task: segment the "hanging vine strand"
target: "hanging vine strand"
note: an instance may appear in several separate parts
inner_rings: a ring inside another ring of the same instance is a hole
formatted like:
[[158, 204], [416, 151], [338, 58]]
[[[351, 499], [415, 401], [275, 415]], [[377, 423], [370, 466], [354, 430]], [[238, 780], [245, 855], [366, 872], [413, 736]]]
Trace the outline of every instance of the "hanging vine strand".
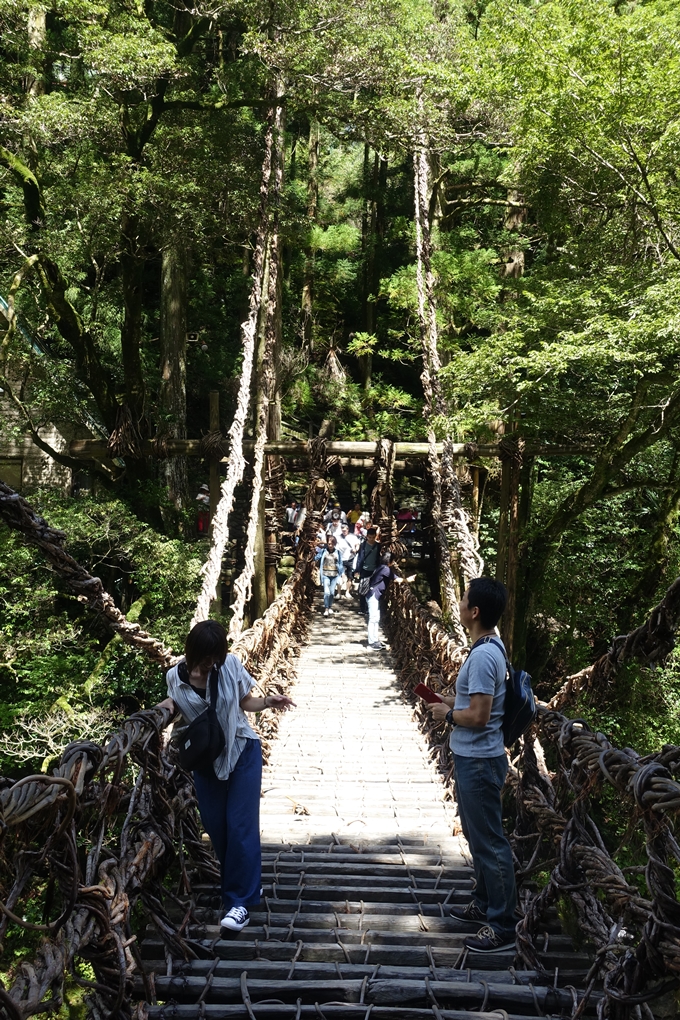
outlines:
[[675, 579], [660, 602], [651, 612], [644, 624], [627, 634], [616, 637], [608, 651], [592, 665], [570, 676], [550, 700], [549, 708], [560, 709], [585, 689], [599, 690], [624, 662], [635, 659], [649, 665], [658, 663], [667, 657], [675, 645], [675, 635], [680, 624], [680, 578]]
[[418, 299], [418, 310], [423, 362], [421, 377], [425, 398], [425, 411], [428, 439], [428, 463], [433, 492], [431, 509], [435, 539], [440, 567], [440, 593], [444, 615], [457, 641], [461, 644], [466, 644], [465, 633], [460, 622], [458, 603], [460, 594], [452, 566], [452, 555], [443, 521], [443, 498], [442, 467], [446, 468], [448, 482], [451, 465], [448, 455], [441, 465], [436, 449], [435, 418], [441, 411], [441, 397], [439, 383], [440, 364], [437, 343], [436, 307], [434, 291], [434, 276], [431, 264], [431, 242], [429, 226], [429, 170], [424, 136], [422, 133], [414, 153], [414, 194], [416, 237], [416, 272]]
[[261, 307], [267, 242], [269, 231], [269, 205], [274, 123], [274, 109], [269, 114], [265, 136], [265, 147], [260, 186], [260, 214], [253, 259], [253, 274], [248, 317], [241, 326], [243, 346], [243, 359], [235, 414], [229, 431], [230, 451], [227, 475], [221, 487], [221, 496], [212, 521], [212, 545], [202, 569], [203, 585], [190, 626], [209, 618], [211, 602], [215, 599], [222, 566], [222, 560], [229, 538], [229, 515], [233, 507], [236, 487], [243, 478], [246, 464], [243, 452], [243, 436], [248, 415], [259, 312]]
[[252, 594], [252, 581], [255, 571], [255, 548], [260, 519], [260, 503], [264, 478], [264, 450], [268, 437], [269, 415], [269, 400], [274, 390], [274, 357], [276, 341], [275, 309], [277, 301], [280, 254], [278, 230], [279, 222], [279, 204], [283, 183], [283, 107], [279, 105], [276, 109], [274, 123], [273, 163], [275, 168], [271, 202], [273, 212], [268, 255], [268, 277], [264, 353], [262, 361], [262, 375], [259, 384], [260, 399], [257, 414], [253, 485], [246, 537], [245, 561], [243, 569], [234, 585], [235, 598], [231, 607], [232, 613], [229, 629], [229, 640], [235, 639], [241, 631], [246, 605]]
[[[579, 932], [595, 946], [594, 960], [583, 992], [574, 999], [573, 1020], [583, 1015], [598, 984], [604, 984], [604, 995], [597, 1005], [598, 1017], [640, 1016], [635, 1010], [680, 984], [680, 910], [674, 873], [680, 858], [680, 849], [673, 833], [673, 822], [680, 812], [680, 747], [666, 746], [660, 752], [642, 757], [632, 750], [615, 748], [603, 734], [594, 732], [581, 720], [572, 720], [543, 706], [538, 713], [537, 740], [525, 738], [520, 755], [511, 768], [509, 790], [516, 795], [516, 822], [512, 840], [519, 878], [530, 877], [537, 869], [549, 871], [550, 879], [540, 892], [524, 886], [523, 917], [517, 928], [518, 951], [527, 967], [546, 976], [541, 957], [547, 909], [565, 899], [574, 906]], [[458, 668], [468, 652], [449, 637], [433, 616], [419, 605], [407, 585], [392, 585], [388, 591], [388, 623], [405, 693], [422, 681], [440, 693], [453, 694]], [[616, 859], [620, 835], [601, 832], [594, 818], [603, 818], [601, 796], [608, 785], [630, 810], [631, 825], [644, 835], [647, 868], [634, 868], [632, 873], [644, 874], [646, 894]], [[617, 650], [643, 649], [647, 659], [657, 661], [671, 646], [668, 627], [679, 624], [680, 579], [669, 589], [667, 605], [654, 611], [647, 624], [613, 643]], [[433, 722], [417, 698], [413, 707], [446, 783], [453, 788], [453, 766], [446, 726]], [[548, 773], [543, 745], [549, 746], [558, 768]]]
[[143, 652], [146, 656], [166, 669], [176, 660], [171, 650], [141, 628], [138, 624], [129, 622], [117, 607], [111, 595], [106, 592], [100, 579], [91, 575], [71, 557], [64, 548], [66, 537], [64, 533], [49, 526], [45, 520], [37, 514], [26, 500], [4, 483], [0, 481], [0, 518], [11, 528], [21, 533], [26, 541], [41, 549], [53, 569], [75, 594], [93, 610], [105, 618], [108, 625], [128, 644]]

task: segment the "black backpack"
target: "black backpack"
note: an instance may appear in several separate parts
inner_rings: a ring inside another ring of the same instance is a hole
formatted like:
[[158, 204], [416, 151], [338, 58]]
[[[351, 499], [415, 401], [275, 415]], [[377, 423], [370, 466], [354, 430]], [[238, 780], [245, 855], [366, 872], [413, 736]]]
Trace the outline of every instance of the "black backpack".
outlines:
[[197, 717], [176, 736], [180, 763], [183, 769], [209, 775], [214, 775], [213, 762], [223, 751], [226, 743], [224, 733], [216, 712], [216, 708], [219, 680], [218, 670], [214, 667], [210, 679], [210, 702], [205, 711]]
[[504, 745], [509, 748], [522, 736], [535, 720], [536, 716], [536, 703], [531, 684], [531, 677], [527, 672], [521, 669], [515, 669], [509, 661], [503, 645], [500, 641], [491, 636], [485, 636], [477, 641], [472, 647], [470, 652], [479, 645], [486, 643], [490, 641], [502, 650], [506, 660], [507, 671], [506, 678], [506, 692], [502, 725]]

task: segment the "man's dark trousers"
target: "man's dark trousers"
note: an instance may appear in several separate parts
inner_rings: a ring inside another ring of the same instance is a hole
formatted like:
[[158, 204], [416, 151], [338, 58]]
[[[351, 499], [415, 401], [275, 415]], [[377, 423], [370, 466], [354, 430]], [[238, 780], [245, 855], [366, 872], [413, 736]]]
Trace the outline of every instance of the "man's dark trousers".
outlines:
[[487, 924], [503, 937], [513, 935], [517, 919], [514, 914], [517, 903], [515, 879], [511, 848], [502, 827], [501, 792], [508, 768], [507, 755], [489, 758], [473, 758], [454, 754], [455, 790], [463, 832], [471, 851], [476, 882], [473, 898], [478, 907], [486, 916]]

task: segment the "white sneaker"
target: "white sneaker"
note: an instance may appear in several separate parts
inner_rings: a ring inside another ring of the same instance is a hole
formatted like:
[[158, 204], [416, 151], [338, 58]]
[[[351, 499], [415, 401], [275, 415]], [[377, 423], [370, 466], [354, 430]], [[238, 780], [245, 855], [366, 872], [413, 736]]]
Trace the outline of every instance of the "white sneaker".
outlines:
[[350, 591], [346, 592], [344, 597], [345, 597], [346, 600], [351, 600], [352, 598], [352, 596], [350, 592], [348, 592]]
[[329, 609], [328, 612], [329, 615], [335, 615], [335, 611], [333, 609]]
[[329, 609], [325, 609], [324, 612], [324, 617], [328, 617], [330, 615], [330, 611]]
[[246, 908], [242, 906], [233, 906], [221, 920], [220, 926], [229, 930], [239, 932], [248, 925], [250, 920], [248, 912]]

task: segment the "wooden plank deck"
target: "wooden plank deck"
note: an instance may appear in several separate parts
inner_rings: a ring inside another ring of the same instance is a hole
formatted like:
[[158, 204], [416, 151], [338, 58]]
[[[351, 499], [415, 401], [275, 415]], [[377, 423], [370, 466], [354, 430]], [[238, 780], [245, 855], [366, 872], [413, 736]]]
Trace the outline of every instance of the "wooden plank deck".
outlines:
[[[451, 919], [448, 906], [469, 901], [473, 881], [466, 845], [454, 832], [455, 805], [444, 800], [444, 789], [407, 703], [402, 699], [388, 653], [366, 649], [366, 625], [357, 612], [357, 602], [336, 601], [337, 614], [325, 619], [318, 599], [307, 645], [301, 654], [294, 696], [299, 708], [284, 715], [263, 781], [261, 825], [263, 838], [263, 900], [247, 928], [235, 936], [221, 937], [218, 889], [196, 886], [197, 922], [188, 934], [203, 946], [207, 959], [167, 962], [161, 940], [151, 929], [141, 947], [146, 971], [152, 973], [158, 1002], [142, 1009], [151, 1020], [206, 1017], [309, 1018], [348, 1020], [420, 1020], [425, 1017], [452, 1020], [534, 1016], [570, 1016], [591, 961], [587, 953], [575, 952], [554, 915], [546, 925], [540, 959], [549, 977], [525, 970], [512, 951], [491, 956], [467, 952], [462, 939], [478, 927]], [[593, 1015], [598, 998], [594, 995], [586, 1012]]]

